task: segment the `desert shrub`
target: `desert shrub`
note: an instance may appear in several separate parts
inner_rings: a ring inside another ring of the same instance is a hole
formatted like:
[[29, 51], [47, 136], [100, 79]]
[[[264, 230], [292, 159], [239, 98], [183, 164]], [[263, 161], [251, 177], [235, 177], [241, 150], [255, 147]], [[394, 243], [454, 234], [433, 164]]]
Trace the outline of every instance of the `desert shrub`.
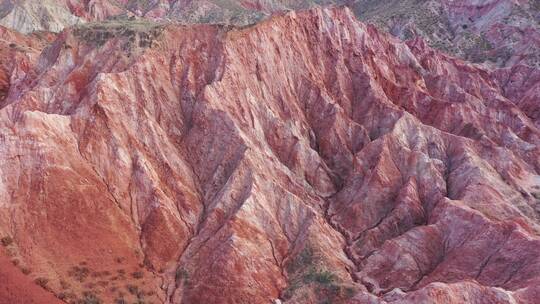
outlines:
[[75, 266], [71, 268], [71, 269], [68, 273], [69, 276], [75, 278], [77, 281], [82, 282], [87, 278], [90, 273], [90, 271], [87, 267], [83, 267]]
[[187, 284], [189, 280], [189, 274], [186, 269], [182, 268], [178, 268], [176, 271], [175, 276], [175, 281], [178, 282], [181, 280], [182, 280], [184, 284]]
[[134, 285], [129, 284], [125, 286], [127, 287], [126, 288], [128, 292], [134, 295], [136, 295], [140, 292], [139, 291], [138, 287]]
[[132, 277], [136, 279], [142, 279], [144, 277], [144, 273], [140, 271], [137, 271], [132, 273]]
[[70, 288], [70, 284], [63, 280], [61, 280], [60, 283], [61, 288], [64, 290]]
[[102, 302], [102, 301], [96, 294], [91, 291], [84, 291], [83, 294], [83, 298], [78, 301], [77, 303], [80, 304], [101, 304]]
[[97, 271], [92, 273], [92, 277], [97, 278], [106, 276], [110, 276], [111, 274], [111, 272], [109, 271], [100, 271], [102, 272]]
[[123, 298], [116, 298], [114, 301], [115, 304], [127, 304], [127, 301]]
[[30, 274], [31, 272], [32, 271], [28, 268], [25, 267], [21, 268], [22, 273], [26, 275]]
[[39, 277], [34, 280], [34, 281], [37, 285], [41, 286], [41, 287], [46, 289], [47, 287], [47, 285], [49, 281], [47, 278]]
[[1, 238], [0, 241], [3, 246], [6, 247], [12, 244], [13, 242], [13, 238], [9, 236], [4, 236], [6, 237]]

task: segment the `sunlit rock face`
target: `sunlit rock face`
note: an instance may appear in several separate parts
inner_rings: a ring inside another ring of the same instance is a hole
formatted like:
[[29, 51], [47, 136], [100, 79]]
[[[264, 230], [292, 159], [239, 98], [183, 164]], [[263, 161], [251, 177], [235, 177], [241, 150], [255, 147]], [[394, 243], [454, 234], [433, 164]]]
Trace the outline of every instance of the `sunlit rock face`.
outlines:
[[54, 38], [5, 32], [0, 55], [14, 58], [0, 72], [0, 234], [3, 252], [30, 281], [45, 288], [28, 294], [28, 302], [49, 293], [71, 304], [92, 298], [105, 303], [145, 301], [149, 303], [487, 303], [536, 303], [540, 278], [540, 167], [538, 111], [538, 70], [520, 65], [502, 70], [486, 70], [430, 48], [421, 38], [403, 42], [356, 20], [350, 9], [335, 8], [286, 13], [245, 28], [211, 25], [182, 26], [135, 19], [69, 26]]

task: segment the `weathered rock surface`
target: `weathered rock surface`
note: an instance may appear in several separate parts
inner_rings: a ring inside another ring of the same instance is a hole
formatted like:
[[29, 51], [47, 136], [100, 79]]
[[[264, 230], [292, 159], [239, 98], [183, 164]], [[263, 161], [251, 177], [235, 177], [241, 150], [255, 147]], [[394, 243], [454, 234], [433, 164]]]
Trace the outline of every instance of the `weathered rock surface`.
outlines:
[[105, 304], [122, 299], [132, 302], [139, 299], [155, 303], [270, 303], [277, 299], [285, 303], [523, 303], [536, 303], [540, 278], [540, 132], [538, 128], [538, 71], [523, 65], [491, 72], [442, 54], [418, 39], [404, 43], [357, 21], [349, 9], [317, 9], [274, 17], [246, 29], [205, 25], [186, 26], [157, 24], [139, 21], [79, 25], [65, 29], [36, 59], [28, 54], [20, 58], [29, 68], [4, 70], [8, 80], [0, 113], [0, 237], [6, 238], [2, 248], [32, 279], [47, 278], [46, 288], [67, 302], [100, 298]]

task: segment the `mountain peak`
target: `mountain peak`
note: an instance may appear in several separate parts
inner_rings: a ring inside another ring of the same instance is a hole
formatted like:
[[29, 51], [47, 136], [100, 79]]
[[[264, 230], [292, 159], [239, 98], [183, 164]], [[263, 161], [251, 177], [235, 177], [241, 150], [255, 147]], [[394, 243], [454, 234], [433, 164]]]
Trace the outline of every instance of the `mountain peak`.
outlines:
[[[160, 303], [458, 303], [464, 302], [535, 303], [539, 285], [540, 181], [538, 90], [539, 70], [521, 63], [504, 69], [491, 69], [446, 55], [420, 39], [404, 41], [357, 20], [350, 8], [332, 7], [281, 13], [248, 27], [223, 25], [164, 23], [145, 20], [114, 20], [68, 26], [50, 42], [49, 34], [22, 35], [5, 30], [0, 41], [0, 54], [4, 59], [0, 82], [4, 98], [0, 103], [0, 191], [0, 251], [36, 284], [66, 302], [119, 303], [141, 301]], [[16, 52], [8, 43], [27, 48]]]

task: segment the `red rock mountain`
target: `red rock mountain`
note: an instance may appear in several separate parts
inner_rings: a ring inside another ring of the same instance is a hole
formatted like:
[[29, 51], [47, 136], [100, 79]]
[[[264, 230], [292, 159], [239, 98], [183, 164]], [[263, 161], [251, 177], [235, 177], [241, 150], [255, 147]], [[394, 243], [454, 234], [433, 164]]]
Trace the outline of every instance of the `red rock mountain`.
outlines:
[[[24, 275], [1, 266], [0, 302], [11, 303], [8, 296], [19, 293], [26, 304], [52, 295], [68, 303], [537, 303], [540, 291], [540, 113], [538, 109], [540, 75], [538, 69], [521, 65], [501, 70], [487, 70], [433, 50], [420, 39], [402, 42], [356, 20], [350, 10], [333, 8], [287, 13], [243, 29], [228, 26], [156, 24], [144, 21], [100, 23], [68, 27], [51, 42], [45, 34], [24, 36], [3, 29], [0, 52], [2, 59], [0, 113], [0, 224], [1, 250]], [[13, 282], [36, 283], [23, 295]]]

